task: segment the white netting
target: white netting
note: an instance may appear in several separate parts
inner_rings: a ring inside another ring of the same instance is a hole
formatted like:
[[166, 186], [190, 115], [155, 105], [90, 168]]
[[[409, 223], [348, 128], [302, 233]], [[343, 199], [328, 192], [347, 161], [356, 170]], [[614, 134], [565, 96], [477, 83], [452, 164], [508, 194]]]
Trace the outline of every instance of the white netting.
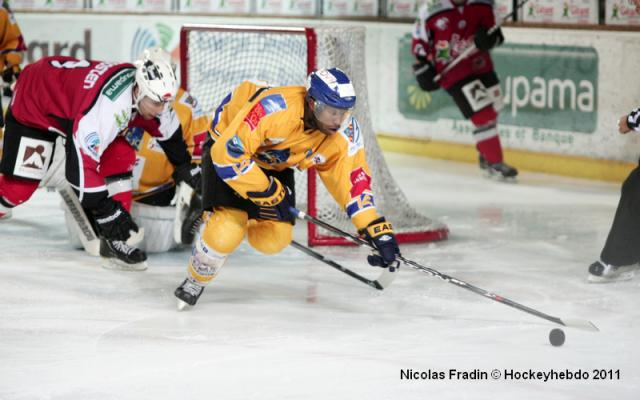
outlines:
[[[308, 71], [308, 38], [303, 28], [266, 28], [201, 26], [197, 27], [184, 27], [183, 59], [188, 89], [199, 101], [208, 112], [212, 112], [227, 93], [244, 80], [253, 79], [266, 81], [273, 85], [304, 85]], [[351, 79], [356, 90], [357, 100], [355, 115], [360, 124], [364, 137], [367, 160], [371, 169], [376, 205], [380, 213], [393, 222], [396, 232], [431, 240], [446, 237], [446, 227], [418, 213], [411, 207], [389, 172], [376, 139], [369, 114], [365, 66], [365, 28], [349, 27], [313, 27], [317, 39], [315, 48], [316, 60], [315, 68], [337, 67], [345, 71]], [[319, 180], [315, 197], [318, 217], [346, 231], [354, 231], [347, 214], [336, 204]], [[308, 184], [305, 173], [296, 173], [296, 201], [300, 209], [306, 209]], [[321, 235], [331, 236], [329, 232], [320, 231]]]

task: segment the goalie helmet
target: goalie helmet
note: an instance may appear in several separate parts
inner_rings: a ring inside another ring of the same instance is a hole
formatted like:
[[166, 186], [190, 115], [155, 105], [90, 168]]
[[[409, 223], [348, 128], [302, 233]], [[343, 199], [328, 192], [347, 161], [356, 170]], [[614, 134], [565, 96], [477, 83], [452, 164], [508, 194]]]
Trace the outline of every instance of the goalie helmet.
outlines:
[[173, 100], [178, 89], [178, 83], [170, 56], [166, 51], [158, 47], [146, 49], [135, 63], [136, 69], [135, 80], [138, 87], [138, 94], [135, 103], [136, 108], [142, 98], [147, 97], [154, 101], [163, 102], [167, 102]]
[[317, 102], [321, 102], [327, 106], [340, 109], [351, 109], [355, 106], [356, 100], [355, 90], [349, 78], [344, 72], [337, 68], [331, 68], [329, 69], [322, 69], [312, 72], [308, 77], [306, 86], [307, 94]]

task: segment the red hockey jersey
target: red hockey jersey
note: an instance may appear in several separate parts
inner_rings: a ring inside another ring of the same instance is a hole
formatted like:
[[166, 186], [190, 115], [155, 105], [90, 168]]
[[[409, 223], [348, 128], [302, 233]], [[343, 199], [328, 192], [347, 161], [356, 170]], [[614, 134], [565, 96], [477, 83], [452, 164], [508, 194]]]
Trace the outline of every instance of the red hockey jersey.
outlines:
[[100, 61], [79, 60], [70, 57], [57, 56], [44, 58], [26, 67], [18, 79], [10, 107], [12, 115], [20, 124], [73, 138], [77, 154], [68, 154], [78, 156], [79, 182], [71, 182], [80, 192], [81, 201], [83, 191], [97, 192], [105, 189], [104, 179], [100, 171], [100, 159], [110, 144], [130, 126], [140, 126], [162, 141], [168, 139], [180, 129], [180, 123], [173, 109], [167, 106], [161, 115], [151, 120], [144, 120], [133, 110], [133, 88], [135, 80], [135, 66], [129, 63], [112, 63]]
[[[414, 56], [426, 58], [434, 63], [438, 72], [442, 71], [448, 64], [473, 43], [474, 36], [479, 27], [489, 29], [496, 23], [492, 0], [468, 0], [464, 5], [458, 6], [450, 0], [436, 0], [422, 6], [415, 24], [412, 39], [412, 52]], [[471, 75], [486, 73], [494, 69], [489, 53], [485, 51], [477, 51], [463, 61], [442, 77], [440, 84], [443, 88], [448, 88], [460, 80]]]

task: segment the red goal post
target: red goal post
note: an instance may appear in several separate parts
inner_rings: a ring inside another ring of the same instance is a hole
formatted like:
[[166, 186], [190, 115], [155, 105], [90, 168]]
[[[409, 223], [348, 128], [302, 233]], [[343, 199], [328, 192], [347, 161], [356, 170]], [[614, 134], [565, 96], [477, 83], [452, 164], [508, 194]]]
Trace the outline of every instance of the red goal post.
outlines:
[[[186, 25], [181, 28], [180, 45], [182, 86], [196, 98], [206, 112], [212, 113], [224, 97], [244, 80], [262, 80], [275, 86], [292, 85], [304, 85], [307, 74], [318, 68], [339, 67], [349, 75], [355, 87], [358, 99], [354, 114], [360, 125], [364, 138], [366, 155], [372, 174], [372, 186], [378, 211], [394, 224], [397, 238], [401, 242], [420, 242], [447, 239], [448, 230], [446, 226], [419, 213], [413, 209], [389, 172], [376, 139], [369, 113], [364, 53], [365, 28], [328, 26], [318, 27], [254, 26], [246, 25]], [[297, 207], [346, 231], [354, 231], [345, 211], [339, 208], [323, 185], [318, 185], [315, 170], [311, 169], [305, 173], [296, 172], [296, 199]], [[348, 245], [350, 242], [308, 222], [308, 245]]]

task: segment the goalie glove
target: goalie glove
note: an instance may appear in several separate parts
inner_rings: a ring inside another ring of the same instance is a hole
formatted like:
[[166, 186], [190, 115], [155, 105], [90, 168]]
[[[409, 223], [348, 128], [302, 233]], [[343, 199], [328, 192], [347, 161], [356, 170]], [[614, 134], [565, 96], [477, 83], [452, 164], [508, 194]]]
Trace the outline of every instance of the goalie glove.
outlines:
[[270, 184], [266, 190], [262, 192], [247, 192], [249, 199], [258, 206], [259, 212], [259, 218], [267, 220], [283, 221], [288, 222], [293, 222], [295, 218], [290, 211], [290, 207], [294, 206], [294, 201], [291, 190], [287, 187], [281, 184], [279, 180], [270, 176]]
[[184, 182], [191, 187], [197, 192], [195, 193], [201, 193], [201, 170], [200, 166], [194, 163], [186, 163], [175, 167], [174, 171], [172, 176], [177, 186], [180, 182]]
[[138, 232], [139, 228], [132, 218], [129, 212], [117, 201], [110, 198], [105, 198], [97, 208], [92, 210], [92, 212], [99, 229], [100, 235], [106, 239], [113, 241], [126, 241], [130, 236], [130, 231]]
[[504, 37], [499, 27], [493, 33], [489, 34], [485, 28], [481, 27], [476, 31], [474, 39], [474, 43], [477, 48], [481, 50], [488, 51], [504, 42]]
[[438, 83], [434, 81], [437, 74], [435, 67], [432, 63], [423, 58], [419, 58], [415, 64], [413, 64], [413, 72], [417, 82], [420, 88], [425, 91], [434, 91], [439, 89], [440, 87]]
[[389, 268], [391, 272], [399, 268], [399, 261], [396, 257], [400, 255], [399, 247], [390, 222], [389, 224], [383, 216], [371, 222], [366, 228], [360, 230], [360, 234], [377, 250], [378, 254], [369, 255], [367, 258], [368, 263], [373, 266], [378, 266], [384, 268]]

